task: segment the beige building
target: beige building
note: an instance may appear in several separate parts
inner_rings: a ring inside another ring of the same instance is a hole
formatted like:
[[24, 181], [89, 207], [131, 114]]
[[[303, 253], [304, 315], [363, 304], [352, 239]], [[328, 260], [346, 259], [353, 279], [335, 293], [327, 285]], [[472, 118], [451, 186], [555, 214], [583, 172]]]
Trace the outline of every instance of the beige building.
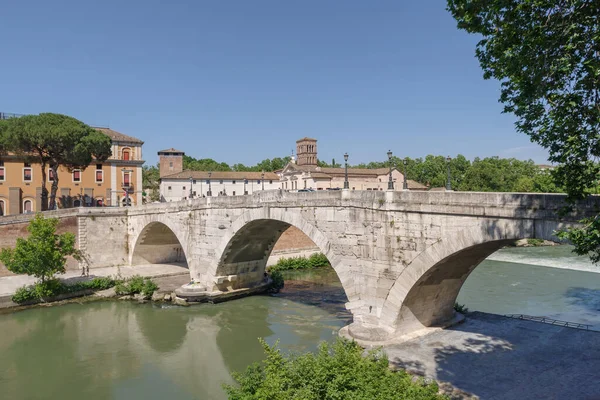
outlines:
[[[306, 137], [297, 141], [297, 158], [292, 160], [282, 171], [278, 171], [282, 190], [334, 190], [344, 188], [345, 174], [345, 168], [336, 168], [318, 167], [317, 162], [317, 140]], [[389, 168], [368, 169], [348, 168], [348, 174], [349, 190], [373, 190], [378, 191], [387, 190], [389, 179]], [[392, 177], [394, 184], [394, 190], [403, 190], [404, 175], [395, 168], [392, 168]], [[408, 190], [427, 190], [427, 187], [415, 181], [407, 180]]]
[[191, 198], [217, 196], [233, 196], [251, 194], [257, 191], [279, 189], [279, 175], [272, 172], [244, 172], [222, 171], [197, 171], [183, 170], [183, 151], [171, 148], [159, 151], [160, 181], [160, 202], [170, 202], [183, 200]]
[[[112, 155], [107, 161], [99, 163], [93, 162], [85, 169], [70, 171], [63, 167], [58, 170], [59, 187], [57, 193], [57, 208], [64, 208], [84, 206], [88, 207], [136, 205], [142, 203], [142, 166], [144, 162], [142, 156], [143, 141], [108, 128], [94, 128], [110, 137], [112, 142]], [[33, 162], [29, 163], [22, 157], [10, 154], [0, 157], [0, 215], [9, 215], [41, 211], [41, 165]], [[46, 175], [46, 186], [49, 193], [56, 173], [47, 166]]]

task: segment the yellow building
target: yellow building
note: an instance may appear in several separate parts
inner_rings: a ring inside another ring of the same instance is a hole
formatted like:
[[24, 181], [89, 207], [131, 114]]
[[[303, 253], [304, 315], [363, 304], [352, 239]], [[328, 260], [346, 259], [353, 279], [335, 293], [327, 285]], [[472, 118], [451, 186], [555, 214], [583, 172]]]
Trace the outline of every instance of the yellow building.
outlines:
[[[142, 204], [142, 169], [143, 161], [142, 148], [143, 142], [136, 138], [128, 136], [108, 128], [94, 128], [110, 137], [112, 144], [112, 156], [104, 162], [100, 163], [93, 162], [84, 170], [69, 171], [61, 166], [58, 172], [58, 181], [57, 202], [58, 208], [81, 207], [121, 206]], [[10, 215], [37, 211], [41, 211], [41, 165], [34, 163], [27, 163], [24, 158], [14, 155], [0, 156], [0, 215]], [[50, 168], [46, 167], [47, 188], [49, 193], [55, 174]]]

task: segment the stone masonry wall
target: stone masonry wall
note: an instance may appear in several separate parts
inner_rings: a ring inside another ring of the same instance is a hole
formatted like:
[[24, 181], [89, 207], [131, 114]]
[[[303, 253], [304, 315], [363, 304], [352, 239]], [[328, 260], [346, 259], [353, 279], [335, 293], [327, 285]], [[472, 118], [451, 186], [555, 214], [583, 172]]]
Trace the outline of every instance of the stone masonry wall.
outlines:
[[[16, 244], [17, 238], [25, 238], [29, 236], [27, 229], [29, 222], [34, 216], [34, 214], [19, 215], [9, 216], [0, 218], [0, 249], [8, 247], [13, 248]], [[60, 221], [56, 232], [60, 234], [67, 232], [73, 233], [76, 237], [76, 245], [79, 245], [78, 241], [78, 237], [76, 212], [69, 210], [61, 210], [59, 211], [45, 212], [44, 217], [58, 217]], [[66, 270], [74, 270], [79, 268], [78, 262], [72, 258], [68, 256]], [[0, 261], [0, 276], [15, 275], [8, 270]]]

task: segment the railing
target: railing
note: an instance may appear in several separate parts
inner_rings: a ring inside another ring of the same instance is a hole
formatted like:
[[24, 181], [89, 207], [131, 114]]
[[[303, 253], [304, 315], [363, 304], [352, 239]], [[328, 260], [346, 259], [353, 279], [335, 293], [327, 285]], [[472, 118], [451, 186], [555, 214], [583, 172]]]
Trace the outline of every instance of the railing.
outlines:
[[511, 318], [525, 320], [527, 320], [565, 327], [573, 328], [577, 329], [590, 330], [590, 325], [558, 320], [550, 318], [544, 317], [539, 317], [520, 314], [507, 314], [504, 316]]
[[0, 120], [22, 117], [24, 115], [22, 114], [8, 113], [0, 112]]

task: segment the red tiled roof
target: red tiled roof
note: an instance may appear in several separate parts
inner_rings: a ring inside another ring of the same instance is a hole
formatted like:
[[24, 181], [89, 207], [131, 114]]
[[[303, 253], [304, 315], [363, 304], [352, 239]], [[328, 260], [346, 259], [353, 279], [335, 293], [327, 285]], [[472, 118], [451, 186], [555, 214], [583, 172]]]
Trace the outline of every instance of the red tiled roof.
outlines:
[[111, 138], [111, 140], [119, 142], [126, 142], [143, 144], [144, 142], [137, 138], [120, 133], [109, 128], [95, 127], [93, 128], [105, 134]]

